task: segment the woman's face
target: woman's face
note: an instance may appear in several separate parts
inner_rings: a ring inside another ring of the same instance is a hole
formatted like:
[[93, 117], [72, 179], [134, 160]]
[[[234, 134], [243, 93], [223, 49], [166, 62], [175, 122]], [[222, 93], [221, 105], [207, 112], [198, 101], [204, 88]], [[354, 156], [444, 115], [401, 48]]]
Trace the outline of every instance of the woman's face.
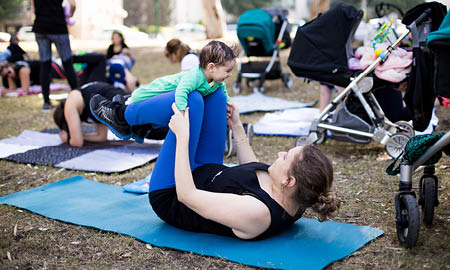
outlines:
[[269, 167], [268, 171], [270, 175], [273, 179], [278, 179], [282, 181], [289, 178], [289, 171], [291, 167], [291, 165], [294, 160], [296, 156], [302, 152], [303, 146], [299, 146], [289, 150], [288, 152], [280, 152], [278, 153], [278, 157], [273, 164]]
[[113, 33], [112, 38], [112, 42], [117, 45], [120, 45], [122, 41], [122, 40], [121, 36], [117, 33]]
[[1, 73], [1, 76], [3, 77], [12, 76], [10, 77], [14, 76], [14, 71], [12, 67], [11, 66], [7, 66], [9, 67], [4, 68]]

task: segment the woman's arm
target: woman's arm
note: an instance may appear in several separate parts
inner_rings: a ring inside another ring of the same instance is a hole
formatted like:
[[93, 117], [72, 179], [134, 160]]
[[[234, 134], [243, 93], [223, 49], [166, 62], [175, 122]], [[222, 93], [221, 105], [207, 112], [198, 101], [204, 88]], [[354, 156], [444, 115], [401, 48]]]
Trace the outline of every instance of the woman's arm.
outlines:
[[76, 9], [76, 5], [75, 0], [69, 0], [69, 1], [71, 16], [72, 17]]
[[269, 210], [266, 205], [254, 197], [247, 195], [243, 196], [234, 194], [224, 193], [217, 193], [197, 189], [194, 183], [189, 162], [189, 110], [188, 108], [183, 116], [173, 103], [174, 114], [172, 117], [169, 126], [176, 136], [175, 173], [176, 190], [178, 200], [203, 217], [215, 221], [231, 228], [237, 237], [244, 239], [251, 239], [261, 234], [269, 227], [271, 219]]
[[107, 140], [107, 133], [108, 129], [107, 126], [106, 126], [102, 124], [96, 124], [97, 132], [95, 133], [83, 133], [83, 138], [85, 141], [96, 142], [106, 142]]
[[16, 90], [17, 88], [17, 87], [16, 83], [14, 79], [8, 76], [7, 78], [8, 84], [8, 90]]
[[82, 132], [80, 114], [82, 110], [84, 102], [80, 91], [72, 90], [69, 94], [66, 101], [64, 108], [64, 115], [69, 128], [70, 138], [69, 145], [77, 147], [82, 147], [84, 142], [83, 134]]
[[20, 80], [22, 91], [23, 92], [27, 94], [29, 90], [30, 84], [30, 68], [28, 67], [24, 67], [19, 70], [19, 74], [18, 75]]
[[227, 103], [227, 122], [228, 126], [232, 129], [233, 138], [233, 142], [236, 147], [236, 151], [238, 159], [239, 164], [241, 164], [258, 161], [254, 152], [250, 145], [246, 134], [243, 127], [242, 123], [240, 119], [239, 112], [235, 106], [231, 103]]

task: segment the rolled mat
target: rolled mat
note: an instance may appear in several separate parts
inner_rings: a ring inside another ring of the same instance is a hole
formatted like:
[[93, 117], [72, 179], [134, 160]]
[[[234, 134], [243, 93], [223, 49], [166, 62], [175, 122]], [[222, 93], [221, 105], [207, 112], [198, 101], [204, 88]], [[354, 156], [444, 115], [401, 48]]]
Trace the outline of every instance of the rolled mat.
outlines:
[[333, 262], [342, 259], [357, 250], [370, 241], [384, 233], [379, 229], [363, 226], [327, 221], [321, 223], [312, 219], [302, 218], [287, 230], [277, 235], [267, 239], [256, 241], [245, 241], [234, 238], [210, 234], [190, 232], [178, 229], [163, 222], [156, 215], [149, 204], [147, 195], [137, 195], [132, 193], [124, 192], [120, 186], [109, 185], [93, 181], [77, 176], [35, 188], [0, 197], [0, 204], [7, 204], [25, 209], [46, 217], [78, 225], [86, 226], [131, 236], [139, 240], [156, 246], [172, 248], [208, 256], [218, 257], [235, 262], [258, 267], [292, 269], [321, 269]]

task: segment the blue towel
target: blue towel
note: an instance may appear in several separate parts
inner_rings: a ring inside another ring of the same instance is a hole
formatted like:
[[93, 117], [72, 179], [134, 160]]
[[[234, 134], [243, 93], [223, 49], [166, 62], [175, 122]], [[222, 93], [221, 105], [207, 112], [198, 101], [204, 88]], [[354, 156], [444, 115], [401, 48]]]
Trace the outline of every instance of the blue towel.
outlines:
[[268, 239], [257, 241], [247, 241], [210, 234], [196, 233], [181, 230], [167, 224], [159, 219], [152, 210], [149, 204], [147, 195], [136, 195], [132, 193], [123, 192], [122, 187], [110, 185], [88, 180], [80, 176], [77, 176], [32, 189], [0, 197], [0, 204], [6, 204], [23, 208], [47, 217], [75, 224], [97, 228], [102, 230], [115, 232], [131, 236], [142, 241], [156, 246], [172, 248], [204, 255], [218, 257], [244, 264], [260, 267], [292, 269], [320, 269], [337, 260], [344, 258], [375, 238], [383, 234], [381, 230], [365, 226], [360, 226], [329, 221], [321, 223], [312, 219], [302, 218], [286, 231]]

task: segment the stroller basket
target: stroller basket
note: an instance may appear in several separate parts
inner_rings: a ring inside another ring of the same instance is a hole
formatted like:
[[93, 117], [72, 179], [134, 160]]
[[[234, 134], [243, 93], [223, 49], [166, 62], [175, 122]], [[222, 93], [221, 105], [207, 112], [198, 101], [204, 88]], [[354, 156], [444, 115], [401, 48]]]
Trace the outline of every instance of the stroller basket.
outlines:
[[[358, 131], [371, 133], [374, 131], [374, 127], [366, 122], [365, 120], [356, 114], [352, 113], [347, 106], [345, 102], [341, 102], [334, 113], [333, 118], [332, 124], [335, 126], [340, 127], [350, 128]], [[331, 133], [336, 140], [348, 142], [363, 143], [369, 143], [371, 140], [371, 138], [360, 136], [353, 134], [349, 133], [330, 130]]]
[[[297, 31], [288, 60], [288, 65], [296, 76], [311, 79], [322, 82], [326, 82], [345, 87], [350, 83], [350, 77], [354, 74], [348, 67], [348, 60], [352, 55], [351, 41], [356, 30], [363, 16], [363, 11], [347, 4], [339, 3], [332, 9], [321, 15], [317, 18], [301, 27]], [[326, 31], [326, 35], [322, 34]]]

